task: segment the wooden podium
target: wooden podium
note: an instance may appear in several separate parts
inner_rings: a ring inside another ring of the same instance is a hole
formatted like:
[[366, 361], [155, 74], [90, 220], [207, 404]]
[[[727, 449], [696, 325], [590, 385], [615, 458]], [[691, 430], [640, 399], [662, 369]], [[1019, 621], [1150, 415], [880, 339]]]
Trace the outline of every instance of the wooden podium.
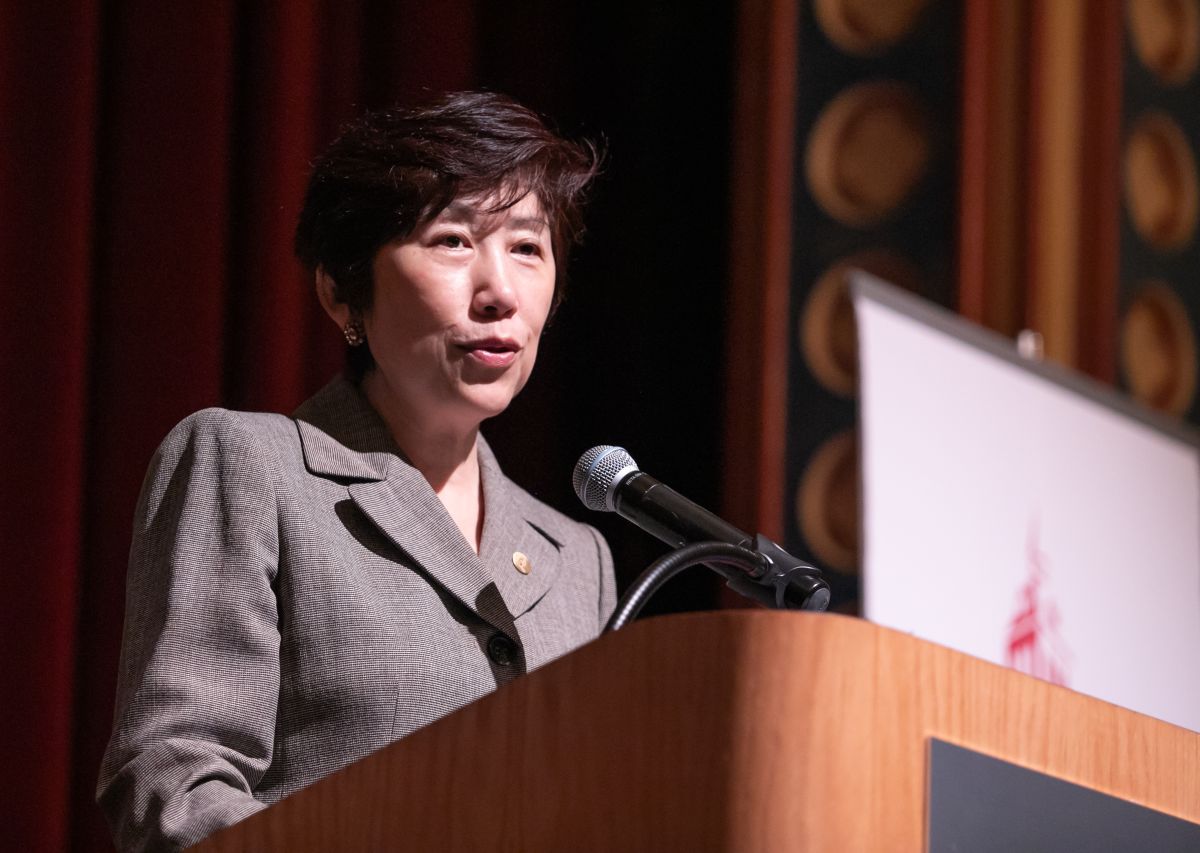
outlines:
[[194, 848], [203, 851], [379, 851], [383, 850], [658, 851], [924, 851], [929, 739], [945, 740], [1200, 824], [1200, 735], [849, 616], [729, 611], [650, 619], [603, 638], [265, 810]]

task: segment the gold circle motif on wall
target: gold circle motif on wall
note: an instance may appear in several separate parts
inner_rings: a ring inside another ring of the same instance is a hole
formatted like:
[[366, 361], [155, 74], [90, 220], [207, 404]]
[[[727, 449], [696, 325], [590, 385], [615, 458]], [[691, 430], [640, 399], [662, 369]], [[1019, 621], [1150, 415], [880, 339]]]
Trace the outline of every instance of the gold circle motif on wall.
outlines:
[[797, 522], [807, 542], [822, 566], [845, 573], [857, 572], [859, 548], [859, 469], [856, 437], [849, 431], [833, 436], [818, 448], [810, 460], [800, 482], [795, 506]]
[[920, 274], [915, 265], [893, 252], [877, 249], [861, 252], [836, 262], [818, 278], [809, 295], [799, 323], [799, 342], [807, 364], [818, 381], [833, 393], [848, 397], [855, 395], [857, 376], [857, 340], [855, 319], [847, 285], [847, 276], [851, 270], [861, 269], [915, 293], [919, 286]]
[[1135, 54], [1144, 65], [1163, 83], [1170, 85], [1183, 83], [1195, 72], [1200, 54], [1200, 0], [1130, 0], [1127, 7], [1129, 30]]
[[1197, 216], [1197, 175], [1195, 162], [1187, 137], [1170, 117], [1160, 112], [1149, 112], [1138, 120], [1126, 143], [1123, 157], [1125, 198], [1131, 219], [1139, 235], [1152, 246], [1161, 250], [1177, 249], [1187, 243], [1194, 234]]
[[893, 0], [881, 3], [877, 0], [815, 0], [814, 9], [817, 22], [829, 40], [847, 53], [862, 56], [876, 55], [902, 40], [912, 29], [917, 18], [929, 0]]
[[1187, 309], [1179, 298], [1165, 283], [1151, 281], [1143, 284], [1122, 318], [1120, 337], [1120, 354], [1122, 369], [1131, 392], [1135, 398], [1154, 408], [1174, 414], [1182, 414], [1188, 410], [1195, 395], [1196, 373], [1196, 345]]
[[810, 191], [823, 210], [836, 220], [852, 227], [868, 227], [879, 222], [901, 205], [926, 172], [931, 151], [930, 128], [926, 110], [910, 88], [895, 82], [871, 82], [857, 85], [842, 92], [824, 108], [809, 136], [806, 154], [806, 176]]

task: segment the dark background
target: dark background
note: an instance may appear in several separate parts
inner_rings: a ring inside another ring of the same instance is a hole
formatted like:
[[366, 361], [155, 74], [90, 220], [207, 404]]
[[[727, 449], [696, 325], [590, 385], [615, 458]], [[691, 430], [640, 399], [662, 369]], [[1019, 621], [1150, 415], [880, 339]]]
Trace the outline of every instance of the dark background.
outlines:
[[[492, 6], [483, 16], [490, 41], [481, 52], [481, 84], [508, 93], [555, 118], [564, 132], [607, 140], [608, 160], [588, 215], [589, 234], [569, 267], [568, 297], [546, 336], [535, 377], [507, 414], [484, 428], [513, 476], [544, 500], [600, 527], [612, 544], [620, 580], [628, 582], [663, 549], [621, 519], [584, 511], [570, 489], [570, 471], [581, 452], [596, 444], [624, 445], [645, 468], [684, 494], [715, 509], [719, 506], [725, 301], [727, 280], [734, 17], [732, 4], [708, 4], [702, 11], [684, 2], [651, 2], [635, 13], [540, 3], [537, 26]], [[713, 597], [704, 577], [678, 580], [649, 611], [705, 606]]]
[[[735, 26], [733, 3], [660, 0], [633, 5], [469, 1], [185, 3], [72, 1], [52, 6], [0, 3], [0, 397], [4, 402], [0, 439], [6, 471], [0, 490], [0, 668], [5, 848], [15, 850], [108, 849], [107, 832], [92, 800], [98, 762], [108, 735], [123, 608], [124, 571], [134, 502], [152, 450], [177, 420], [207, 405], [288, 412], [340, 368], [341, 345], [290, 253], [291, 233], [310, 161], [356, 111], [464, 88], [500, 89], [552, 117], [566, 134], [605, 138], [609, 163], [594, 199], [586, 245], [573, 260], [567, 302], [548, 333], [534, 381], [505, 417], [484, 427], [511, 477], [577, 518], [586, 516], [569, 489], [575, 458], [593, 443], [622, 443], [652, 473], [699, 502], [717, 507], [721, 476], [723, 387]], [[662, 548], [617, 518], [593, 518], [612, 542], [622, 587]], [[716, 588], [704, 577], [673, 581], [657, 610], [712, 606]]]

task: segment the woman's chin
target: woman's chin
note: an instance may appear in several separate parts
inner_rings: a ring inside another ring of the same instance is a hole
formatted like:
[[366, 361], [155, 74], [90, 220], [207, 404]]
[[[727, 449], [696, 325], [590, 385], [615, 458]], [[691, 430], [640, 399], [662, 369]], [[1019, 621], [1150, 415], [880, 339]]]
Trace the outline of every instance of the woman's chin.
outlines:
[[510, 388], [482, 385], [470, 385], [462, 389], [460, 399], [465, 408], [471, 412], [474, 420], [481, 421], [497, 416], [506, 410], [516, 395], [516, 391]]
[[503, 412], [511, 403], [525, 384], [524, 378], [512, 374], [493, 378], [489, 381], [463, 381], [456, 390], [463, 401], [483, 414], [483, 418], [493, 417]]

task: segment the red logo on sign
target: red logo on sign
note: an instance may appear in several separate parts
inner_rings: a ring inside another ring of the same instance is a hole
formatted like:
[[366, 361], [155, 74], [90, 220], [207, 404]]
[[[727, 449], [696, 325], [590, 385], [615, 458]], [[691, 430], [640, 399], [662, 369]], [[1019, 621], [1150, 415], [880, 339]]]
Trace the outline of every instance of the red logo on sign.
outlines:
[[1010, 622], [1005, 658], [1005, 663], [1012, 668], [1059, 685], [1068, 685], [1070, 654], [1060, 633], [1061, 614], [1057, 606], [1046, 594], [1044, 585], [1049, 575], [1045, 553], [1040, 549], [1037, 519], [1030, 521], [1027, 538], [1027, 557], [1028, 577], [1018, 594], [1017, 610]]

